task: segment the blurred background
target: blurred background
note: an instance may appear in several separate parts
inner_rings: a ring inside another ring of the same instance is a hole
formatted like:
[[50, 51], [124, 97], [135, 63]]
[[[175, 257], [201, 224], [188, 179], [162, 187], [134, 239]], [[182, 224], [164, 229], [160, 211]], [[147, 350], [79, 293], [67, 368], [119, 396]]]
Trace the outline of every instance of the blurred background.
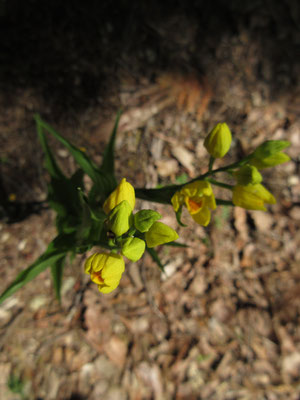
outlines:
[[[3, 399], [57, 400], [96, 399], [222, 399], [300, 399], [300, 297], [300, 190], [299, 47], [300, 5], [296, 0], [196, 1], [74, 1], [0, 0], [0, 250], [1, 292], [18, 273], [36, 259], [55, 235], [54, 214], [45, 204], [48, 176], [43, 165], [43, 153], [37, 138], [33, 116], [38, 113], [77, 146], [84, 147], [95, 161], [99, 162], [119, 109], [123, 108], [116, 148], [118, 178], [126, 177], [135, 187], [152, 187], [173, 182], [182, 183], [206, 171], [208, 159], [202, 144], [205, 136], [217, 122], [227, 122], [234, 136], [231, 150], [219, 164], [231, 162], [253, 150], [259, 144], [268, 139], [289, 140], [291, 162], [263, 172], [265, 184], [278, 200], [266, 213], [219, 207], [214, 213], [212, 223], [206, 228], [195, 225], [187, 214], [182, 217], [188, 228], [179, 228], [170, 207], [155, 205], [164, 217], [163, 221], [178, 230], [181, 240], [190, 246], [186, 249], [164, 248], [159, 251], [167, 270], [163, 275], [147, 256], [137, 263], [128, 263], [119, 288], [110, 295], [102, 296], [83, 273], [84, 256], [66, 267], [61, 306], [55, 299], [48, 270], [0, 306], [0, 387]], [[74, 160], [54, 139], [48, 138], [60, 164], [69, 174], [75, 170]], [[137, 207], [148, 208], [147, 203], [140, 201]]]

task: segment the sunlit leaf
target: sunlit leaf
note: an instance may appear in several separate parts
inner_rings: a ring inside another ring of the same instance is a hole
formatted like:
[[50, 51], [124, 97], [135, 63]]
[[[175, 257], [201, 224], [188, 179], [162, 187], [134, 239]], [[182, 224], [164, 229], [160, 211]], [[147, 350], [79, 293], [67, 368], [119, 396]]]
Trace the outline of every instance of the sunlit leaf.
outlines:
[[38, 275], [50, 266], [54, 264], [58, 260], [65, 256], [68, 250], [67, 238], [58, 237], [52, 241], [49, 245], [47, 249], [36, 261], [27, 268], [18, 274], [16, 278], [7, 288], [0, 296], [0, 304], [19, 289], [32, 280]]

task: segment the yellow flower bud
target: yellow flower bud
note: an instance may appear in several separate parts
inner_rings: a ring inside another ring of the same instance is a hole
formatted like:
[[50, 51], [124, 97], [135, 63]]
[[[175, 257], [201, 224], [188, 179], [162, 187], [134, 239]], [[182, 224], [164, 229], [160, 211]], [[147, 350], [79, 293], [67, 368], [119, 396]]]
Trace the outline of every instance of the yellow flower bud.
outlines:
[[251, 165], [245, 164], [247, 165], [242, 166], [239, 170], [233, 173], [234, 177], [237, 179], [237, 183], [240, 185], [244, 185], [261, 183], [263, 178], [262, 177], [262, 176], [257, 169], [257, 168]]
[[290, 161], [290, 157], [286, 154], [281, 151], [289, 146], [290, 146], [290, 142], [286, 141], [274, 140], [270, 140], [265, 142], [256, 149], [251, 156], [249, 163], [259, 169], [262, 169], [272, 167]]
[[122, 235], [128, 231], [132, 222], [132, 211], [131, 207], [127, 201], [125, 200], [124, 200], [116, 206], [110, 213], [108, 217], [108, 224], [111, 231], [118, 237]]
[[231, 131], [226, 123], [218, 123], [208, 135], [204, 141], [204, 145], [210, 155], [215, 158], [223, 158], [230, 148], [231, 143], [232, 139]]
[[154, 222], [150, 229], [145, 233], [145, 237], [147, 245], [150, 248], [170, 242], [174, 241], [174, 240], [178, 239], [178, 235], [175, 230], [161, 222]]
[[109, 253], [110, 254], [102, 253], [95, 253], [86, 260], [85, 265], [85, 273], [90, 274], [92, 281], [97, 284], [100, 292], [105, 293], [109, 293], [115, 289], [119, 284], [122, 274], [125, 269], [125, 264], [122, 256], [117, 254]]
[[133, 187], [130, 183], [126, 181], [126, 178], [123, 178], [120, 183], [117, 187], [104, 202], [103, 207], [104, 212], [107, 214], [120, 203], [124, 200], [128, 202], [130, 206], [132, 211], [133, 211], [135, 204], [135, 192]]
[[276, 166], [277, 165], [290, 161], [290, 157], [286, 154], [282, 152], [270, 156], [262, 159], [254, 158], [249, 161], [249, 163], [259, 169], [262, 169]]
[[214, 210], [216, 206], [215, 198], [210, 183], [205, 181], [196, 181], [191, 183], [184, 186], [181, 190], [176, 192], [173, 196], [171, 200], [173, 207], [176, 213], [184, 204], [188, 210], [194, 221], [203, 226], [207, 226], [210, 221], [211, 215], [210, 210]]
[[250, 184], [245, 186], [241, 185], [236, 185], [233, 189], [233, 196], [232, 200], [235, 206], [238, 206], [246, 209], [253, 210], [259, 210], [266, 211], [265, 203], [270, 204], [275, 204], [276, 200], [272, 194], [261, 184], [256, 184], [252, 185]]
[[138, 261], [142, 256], [145, 250], [145, 244], [144, 240], [134, 237], [130, 237], [126, 239], [125, 239], [122, 244], [122, 254], [130, 260], [134, 262]]

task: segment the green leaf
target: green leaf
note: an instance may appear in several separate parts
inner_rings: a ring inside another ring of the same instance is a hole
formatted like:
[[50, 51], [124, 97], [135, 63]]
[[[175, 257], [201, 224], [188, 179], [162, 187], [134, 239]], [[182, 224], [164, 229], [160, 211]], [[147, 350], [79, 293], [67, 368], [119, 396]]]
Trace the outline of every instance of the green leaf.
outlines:
[[76, 235], [76, 252], [82, 253], [90, 248], [92, 244], [97, 243], [100, 239], [104, 221], [107, 217], [104, 213], [100, 207], [94, 210], [93, 210], [88, 201], [88, 199], [80, 189], [78, 192], [82, 208], [81, 223], [77, 228]]
[[175, 213], [178, 224], [183, 227], [187, 227], [187, 225], [183, 224], [181, 221], [182, 210], [182, 206], [181, 206], [176, 213]]
[[185, 244], [177, 242], [168, 242], [170, 243], [165, 243], [164, 246], [178, 247], [183, 248], [188, 248], [189, 246]]
[[57, 165], [54, 157], [48, 145], [42, 124], [41, 125], [40, 120], [37, 116], [36, 120], [37, 122], [37, 130], [39, 138], [45, 154], [46, 167], [51, 177], [51, 181], [48, 185], [48, 201], [51, 208], [55, 210], [57, 214], [56, 225], [59, 233], [69, 233], [75, 230], [80, 220], [81, 209], [78, 194], [77, 187], [83, 187], [83, 177], [84, 173], [82, 169], [77, 170], [70, 179], [65, 176]]
[[37, 122], [37, 132], [44, 152], [46, 157], [46, 162], [45, 160], [46, 167], [48, 171], [52, 178], [59, 179], [65, 178], [65, 176], [62, 172], [58, 166], [52, 153], [47, 142], [42, 126]]
[[46, 130], [62, 143], [69, 151], [85, 173], [89, 176], [95, 184], [97, 193], [102, 195], [102, 201], [112, 192], [117, 185], [117, 183], [113, 175], [114, 174], [104, 174], [90, 159], [85, 153], [71, 143], [57, 132], [57, 131], [44, 121], [43, 121], [39, 115], [36, 115], [35, 118], [39, 130], [43, 128]]
[[164, 267], [160, 260], [160, 259], [155, 249], [146, 247], [146, 251], [148, 252], [152, 259], [158, 266], [161, 270], [163, 273], [164, 271]]
[[55, 262], [65, 256], [69, 248], [66, 246], [66, 242], [62, 237], [58, 236], [50, 243], [46, 251], [32, 264], [27, 268], [18, 274], [16, 278], [0, 296], [0, 303], [10, 296], [27, 283], [34, 279], [38, 275]]
[[65, 254], [60, 258], [55, 262], [55, 263], [51, 265], [51, 270], [53, 282], [54, 287], [57, 299], [58, 299], [59, 303], [61, 302], [61, 290], [63, 274], [64, 267], [66, 259], [66, 254]]
[[104, 173], [112, 174], [114, 177], [114, 149], [117, 131], [119, 123], [119, 122], [122, 112], [120, 109], [117, 114], [116, 121], [112, 132], [110, 138], [109, 142], [106, 147], [103, 155], [103, 159], [102, 164], [100, 170]]

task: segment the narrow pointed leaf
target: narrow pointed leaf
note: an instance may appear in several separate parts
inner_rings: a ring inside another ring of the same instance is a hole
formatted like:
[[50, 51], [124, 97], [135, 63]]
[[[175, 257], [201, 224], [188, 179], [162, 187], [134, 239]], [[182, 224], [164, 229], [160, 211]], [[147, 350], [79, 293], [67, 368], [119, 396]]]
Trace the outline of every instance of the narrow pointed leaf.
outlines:
[[164, 267], [160, 260], [160, 259], [156, 251], [152, 248], [150, 248], [146, 247], [147, 252], [148, 252], [152, 259], [158, 266], [163, 273], [164, 271]]
[[168, 242], [170, 243], [165, 243], [164, 246], [179, 247], [184, 248], [188, 248], [189, 246], [183, 243], [175, 242]]
[[[46, 251], [32, 264], [27, 268], [18, 274], [16, 278], [0, 296], [0, 303], [10, 296], [27, 283], [34, 279], [38, 275], [58, 260], [62, 258], [68, 251], [65, 246], [64, 240], [58, 236], [58, 237], [51, 242], [48, 247]], [[58, 246], [60, 242], [61, 246]]]
[[65, 253], [62, 257], [58, 259], [55, 263], [51, 265], [51, 270], [53, 283], [57, 299], [60, 304], [61, 300], [61, 290], [63, 274], [64, 267], [66, 259], [66, 255]]
[[99, 201], [103, 202], [108, 195], [114, 190], [117, 185], [115, 177], [111, 174], [103, 173], [90, 159], [85, 153], [75, 146], [62, 136], [53, 128], [51, 126], [41, 119], [39, 115], [36, 115], [35, 117], [37, 124], [46, 130], [62, 143], [69, 151], [85, 173], [90, 177], [95, 184], [93, 190], [96, 197], [99, 197]]
[[102, 164], [100, 170], [105, 173], [108, 173], [114, 175], [114, 149], [117, 131], [119, 122], [122, 112], [121, 109], [117, 114], [117, 115], [114, 127], [110, 137], [110, 139], [104, 151]]
[[58, 179], [65, 178], [65, 176], [62, 172], [58, 166], [52, 153], [49, 146], [44, 133], [42, 125], [36, 120], [37, 124], [37, 132], [44, 152], [46, 157], [45, 163], [48, 171], [52, 178]]

